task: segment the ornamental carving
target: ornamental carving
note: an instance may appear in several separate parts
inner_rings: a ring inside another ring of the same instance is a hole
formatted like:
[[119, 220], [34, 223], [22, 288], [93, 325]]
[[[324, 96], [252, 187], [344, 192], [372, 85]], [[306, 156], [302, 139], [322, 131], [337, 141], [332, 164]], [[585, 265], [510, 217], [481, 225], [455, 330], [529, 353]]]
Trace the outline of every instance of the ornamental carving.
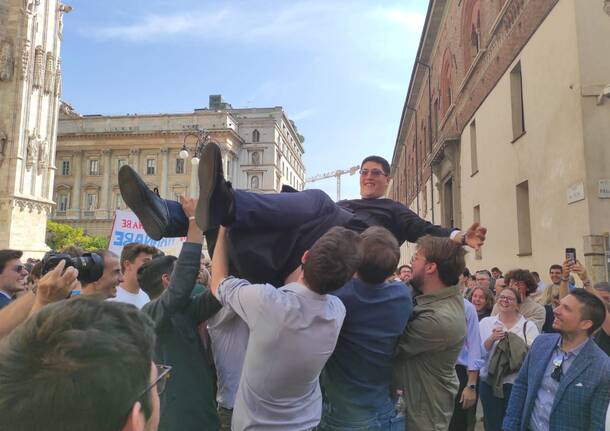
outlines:
[[13, 49], [12, 44], [10, 40], [3, 40], [0, 44], [0, 81], [8, 81], [12, 79], [14, 68], [14, 64]]
[[26, 158], [26, 166], [29, 170], [38, 160], [38, 155], [40, 144], [40, 136], [35, 132], [30, 134], [28, 138]]
[[31, 45], [29, 41], [25, 40], [21, 56], [21, 80], [27, 80], [29, 73], [29, 69], [30, 51]]
[[55, 65], [55, 60], [53, 55], [50, 51], [46, 55], [46, 62], [44, 80], [44, 92], [48, 94], [53, 91], [53, 81]]
[[57, 22], [57, 35], [60, 40], [64, 39], [63, 38], [63, 17], [64, 13], [68, 13], [73, 10], [71, 6], [66, 4], [60, 3], [58, 7]]
[[44, 70], [45, 66], [44, 57], [44, 51], [42, 46], [37, 46], [35, 50], [34, 67], [34, 71], [33, 84], [34, 88], [42, 88], [44, 81]]
[[46, 168], [49, 164], [49, 144], [47, 139], [43, 139], [45, 140], [39, 140], [38, 159], [39, 166], [42, 168]]
[[55, 75], [54, 90], [54, 95], [58, 97], [61, 96], [61, 60], [59, 59], [58, 58], [57, 63]]

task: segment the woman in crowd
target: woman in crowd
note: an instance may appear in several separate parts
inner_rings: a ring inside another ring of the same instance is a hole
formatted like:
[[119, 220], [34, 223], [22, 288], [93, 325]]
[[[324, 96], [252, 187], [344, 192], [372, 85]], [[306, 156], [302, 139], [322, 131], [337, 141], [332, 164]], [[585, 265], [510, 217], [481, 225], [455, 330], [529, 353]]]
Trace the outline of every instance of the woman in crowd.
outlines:
[[[484, 413], [485, 431], [501, 431], [502, 423], [508, 403], [513, 384], [518, 374], [518, 368], [509, 375], [501, 365], [506, 359], [506, 353], [509, 348], [511, 358], [520, 357], [522, 362], [529, 347], [539, 334], [539, 330], [535, 324], [526, 320], [519, 312], [519, 307], [521, 303], [521, 296], [516, 289], [508, 287], [503, 289], [497, 297], [498, 315], [487, 317], [480, 321], [480, 334], [483, 346], [482, 350], [484, 363], [480, 371], [481, 382], [480, 395]], [[499, 343], [502, 343], [502, 348], [498, 349]]]
[[469, 297], [467, 298], [475, 307], [477, 311], [479, 321], [486, 317], [490, 316], [492, 310], [494, 305], [494, 299], [493, 295], [490, 290], [478, 287], [474, 287], [471, 291]]

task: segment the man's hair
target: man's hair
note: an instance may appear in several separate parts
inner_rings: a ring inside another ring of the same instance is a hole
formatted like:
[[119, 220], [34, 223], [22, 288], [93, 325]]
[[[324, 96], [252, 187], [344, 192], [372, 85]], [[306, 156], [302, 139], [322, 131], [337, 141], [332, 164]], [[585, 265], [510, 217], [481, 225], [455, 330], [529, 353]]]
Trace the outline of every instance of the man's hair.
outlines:
[[155, 337], [152, 322], [145, 314], [128, 304], [83, 297], [78, 297], [48, 305], [13, 331], [0, 346], [0, 416], [4, 429], [15, 431], [43, 430], [48, 431], [73, 431], [80, 430], [95, 431], [118, 430], [122, 428], [134, 403], [140, 401], [145, 417], [149, 418], [152, 412], [150, 392], [140, 395], [149, 386], [151, 365]]
[[166, 256], [160, 257], [147, 262], [140, 267], [137, 275], [138, 283], [141, 289], [150, 296], [163, 290], [163, 285], [161, 280], [162, 274], [171, 274], [173, 272], [174, 264], [177, 259], [175, 256], [168, 255]]
[[63, 253], [70, 255], [72, 257], [79, 257], [83, 255], [84, 251], [83, 249], [74, 245], [70, 245], [72, 246], [67, 246], [61, 249], [60, 252]]
[[380, 164], [385, 175], [390, 175], [390, 166], [387, 160], [384, 158], [380, 156], [373, 155], [367, 157], [363, 160], [361, 164], [361, 168], [365, 163], [370, 162], [374, 162]]
[[405, 268], [409, 268], [407, 269], [412, 270], [412, 266], [408, 264], [402, 264], [404, 265], [400, 265], [396, 270], [396, 274], [399, 275], [402, 269]]
[[440, 279], [445, 286], [452, 286], [457, 284], [459, 280], [459, 275], [465, 270], [465, 256], [466, 252], [460, 244], [448, 238], [426, 235], [419, 238], [417, 242], [418, 248], [423, 254], [427, 261], [436, 263], [438, 275]]
[[516, 269], [508, 272], [505, 276], [505, 280], [507, 287], [510, 285], [510, 281], [512, 280], [520, 282], [524, 282], [526, 286], [526, 297], [533, 293], [537, 290], [538, 286], [532, 274], [529, 270], [523, 269]]
[[595, 284], [594, 287], [595, 290], [599, 290], [610, 293], [610, 283], [606, 282], [607, 281], [603, 281]]
[[587, 332], [590, 335], [595, 332], [603, 323], [606, 317], [606, 307], [602, 300], [596, 295], [583, 289], [576, 289], [569, 293], [576, 298], [581, 303], [582, 307], [581, 311], [582, 319], [580, 320], [592, 320], [592, 325]]
[[557, 270], [563, 271], [563, 269], [561, 265], [557, 264], [552, 264], [554, 265], [551, 265], [549, 269], [549, 273], [554, 269], [559, 269]]
[[342, 227], [333, 227], [317, 240], [309, 250], [307, 261], [303, 265], [303, 275], [310, 289], [319, 294], [325, 294], [336, 290], [343, 286], [353, 275], [358, 269], [362, 261], [361, 238], [357, 233]]
[[0, 273], [2, 273], [5, 268], [6, 265], [9, 261], [22, 258], [23, 252], [19, 250], [5, 249], [4, 250], [0, 250]]
[[492, 277], [493, 278], [491, 274], [488, 270], [484, 269], [485, 270], [480, 270], [476, 271], [476, 274], [483, 274], [487, 276], [490, 281], [491, 281]]
[[493, 267], [491, 270], [491, 272], [495, 272], [493, 271], [501, 273], [503, 272], [497, 267]]
[[[376, 284], [384, 282], [393, 272], [400, 258], [400, 251], [398, 242], [392, 233], [383, 227], [377, 226], [373, 226], [361, 233], [362, 262], [358, 268], [358, 277], [366, 283]], [[403, 265], [401, 268], [407, 266]]]
[[[105, 249], [98, 249], [91, 251], [91, 253], [98, 254], [104, 261], [104, 267], [106, 264], [106, 260], [108, 257], [117, 258], [118, 256], [113, 252], [109, 250]], [[81, 286], [84, 287], [88, 286], [93, 283], [87, 283], [81, 282]]]
[[152, 246], [140, 243], [130, 243], [125, 245], [121, 253], [120, 259], [121, 271], [124, 272], [125, 268], [125, 262], [128, 261], [131, 263], [135, 262], [140, 253], [144, 253], [148, 254], [153, 255], [157, 254], [159, 250]]

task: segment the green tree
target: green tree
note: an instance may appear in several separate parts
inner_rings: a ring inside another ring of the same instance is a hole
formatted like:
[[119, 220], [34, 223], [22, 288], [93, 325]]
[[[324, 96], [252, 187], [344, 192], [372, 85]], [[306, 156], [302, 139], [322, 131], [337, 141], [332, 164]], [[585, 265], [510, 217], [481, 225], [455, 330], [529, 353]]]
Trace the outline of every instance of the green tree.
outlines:
[[108, 246], [108, 240], [102, 236], [90, 236], [85, 234], [82, 228], [75, 228], [68, 225], [54, 222], [49, 220], [47, 226], [47, 235], [46, 244], [53, 250], [60, 250], [68, 246], [77, 246], [87, 251], [91, 251], [97, 249], [106, 249]]

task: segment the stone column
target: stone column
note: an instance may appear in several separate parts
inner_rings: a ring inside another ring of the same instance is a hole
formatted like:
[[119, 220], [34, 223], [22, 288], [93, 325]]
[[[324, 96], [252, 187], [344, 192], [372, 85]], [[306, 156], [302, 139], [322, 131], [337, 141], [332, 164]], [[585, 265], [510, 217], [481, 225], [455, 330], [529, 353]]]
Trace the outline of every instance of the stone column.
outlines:
[[168, 160], [169, 150], [167, 147], [163, 147], [160, 149], [161, 157], [161, 179], [159, 191], [161, 196], [167, 199], [169, 166]]
[[140, 173], [140, 149], [138, 148], [132, 148], [129, 153], [130, 157], [129, 165], [137, 172]]
[[[190, 197], [194, 198], [198, 197], [199, 191], [199, 187], [197, 175], [198, 173], [198, 165], [195, 165], [191, 164], [191, 174], [189, 192]], [[191, 163], [191, 161], [187, 159], [187, 163]]]
[[102, 158], [103, 180], [100, 199], [100, 204], [96, 212], [96, 218], [106, 219], [110, 218], [110, 214], [111, 204], [109, 195], [111, 187], [111, 160], [112, 150], [108, 149], [104, 149], [102, 152]]
[[608, 237], [603, 235], [588, 235], [583, 237], [584, 251], [583, 249], [584, 259], [584, 263], [592, 283], [608, 280], [608, 268], [606, 255], [608, 242]]
[[82, 197], [81, 192], [81, 183], [83, 175], [82, 164], [83, 164], [82, 157], [83, 153], [82, 150], [75, 150], [73, 153], [73, 170], [72, 175], [74, 179], [71, 200], [70, 204], [70, 208], [67, 212], [67, 218], [80, 219], [80, 206]]

